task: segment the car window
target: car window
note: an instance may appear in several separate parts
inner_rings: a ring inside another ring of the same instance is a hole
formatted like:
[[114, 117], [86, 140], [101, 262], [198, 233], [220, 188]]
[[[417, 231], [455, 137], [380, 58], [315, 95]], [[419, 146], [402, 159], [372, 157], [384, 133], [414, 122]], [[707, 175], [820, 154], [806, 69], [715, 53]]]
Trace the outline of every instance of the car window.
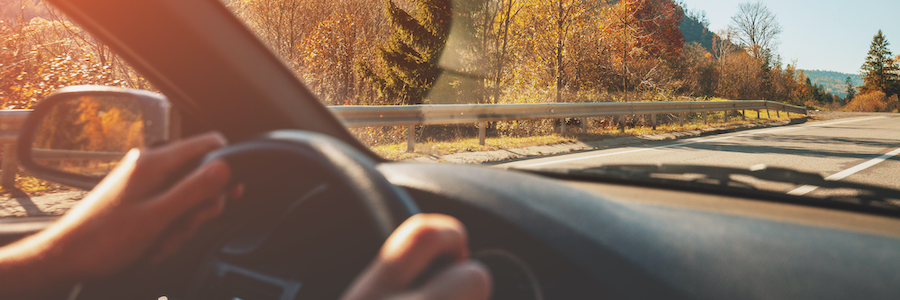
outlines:
[[[155, 90], [153, 86], [103, 44], [98, 42], [78, 26], [41, 1], [35, 0], [0, 0], [0, 40], [2, 44], [0, 51], [0, 96], [3, 109], [30, 109], [43, 98], [58, 89], [67, 86], [88, 84], [124, 87], [149, 90]], [[55, 215], [63, 214], [84, 196], [86, 192], [37, 178], [23, 171], [15, 173], [14, 186], [4, 186], [0, 196], [0, 217], [21, 217]], [[14, 139], [3, 140], [3, 151], [10, 151], [14, 145]]]

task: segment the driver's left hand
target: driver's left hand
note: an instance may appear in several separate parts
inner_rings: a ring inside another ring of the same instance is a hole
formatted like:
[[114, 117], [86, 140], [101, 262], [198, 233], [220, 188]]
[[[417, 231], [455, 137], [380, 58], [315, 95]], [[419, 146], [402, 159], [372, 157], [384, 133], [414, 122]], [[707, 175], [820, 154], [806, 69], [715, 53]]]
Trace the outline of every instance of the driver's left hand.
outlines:
[[[201, 224], [221, 213], [224, 207], [226, 185], [230, 177], [230, 170], [224, 162], [213, 161], [201, 166], [169, 188], [165, 187], [171, 176], [215, 149], [222, 147], [227, 143], [221, 134], [211, 133], [179, 141], [159, 148], [130, 151], [113, 171], [77, 205], [50, 227], [37, 234], [0, 249], [0, 294], [0, 298], [24, 296], [30, 298], [50, 287], [67, 286], [82, 281], [110, 276], [146, 257], [151, 264], [177, 251], [181, 244], [192, 235]], [[162, 247], [151, 249], [154, 244]]]

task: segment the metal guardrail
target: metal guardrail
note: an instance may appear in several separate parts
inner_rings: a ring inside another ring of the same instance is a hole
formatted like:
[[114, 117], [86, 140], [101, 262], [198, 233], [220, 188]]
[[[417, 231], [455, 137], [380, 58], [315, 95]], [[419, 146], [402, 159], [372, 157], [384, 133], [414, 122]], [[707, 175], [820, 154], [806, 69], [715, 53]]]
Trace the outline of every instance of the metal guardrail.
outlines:
[[20, 128], [32, 110], [0, 110], [0, 142], [3, 146], [2, 164], [0, 164], [0, 186], [7, 187], [13, 187], [15, 182], [15, 178], [18, 168], [18, 163], [16, 153], [16, 142]]
[[[415, 141], [413, 126], [424, 125], [479, 123], [479, 143], [484, 146], [486, 122], [537, 119], [564, 118], [582, 118], [582, 130], [586, 131], [586, 123], [584, 118], [618, 116], [620, 120], [620, 127], [624, 132], [624, 117], [632, 115], [651, 115], [654, 130], [656, 126], [656, 114], [667, 113], [704, 113], [718, 111], [756, 110], [758, 115], [760, 110], [775, 110], [780, 116], [780, 111], [791, 113], [806, 114], [806, 108], [771, 101], [759, 100], [747, 100], [743, 101], [695, 101], [673, 102], [620, 102], [574, 103], [512, 104], [452, 105], [367, 106], [337, 106], [328, 108], [349, 127], [392, 126], [409, 126], [407, 141], [407, 151], [414, 151]], [[566, 125], [563, 121], [560, 127], [561, 133], [565, 133]]]
[[576, 103], [514, 104], [454, 105], [359, 106], [340, 106], [328, 107], [349, 127], [386, 126], [429, 125], [470, 123], [534, 119], [592, 117], [670, 113], [690, 113], [735, 110], [776, 110], [802, 114], [806, 114], [805, 108], [770, 101], [753, 100], [749, 101], [703, 101], [669, 102], [622, 102]]
[[[394, 126], [408, 126], [408, 151], [414, 150], [415, 140], [413, 126], [470, 123], [479, 123], [479, 143], [484, 145], [486, 122], [500, 121], [566, 118], [582, 118], [582, 131], [587, 131], [585, 118], [619, 116], [620, 129], [624, 130], [624, 117], [634, 115], [651, 115], [654, 129], [656, 125], [656, 114], [671, 113], [705, 113], [719, 111], [737, 111], [756, 110], [759, 117], [759, 110], [775, 110], [780, 117], [780, 111], [799, 114], [808, 114], [805, 108], [771, 101], [757, 100], [749, 101], [696, 101], [674, 102], [621, 102], [575, 103], [513, 104], [439, 105], [378, 106], [334, 106], [328, 108], [349, 127]], [[15, 145], [19, 129], [32, 110], [0, 110], [0, 141], [3, 145], [3, 159], [0, 174], [0, 186], [13, 186], [18, 167], [15, 151]], [[46, 159], [115, 159], [121, 157], [122, 153], [102, 153], [77, 151], [37, 150], [34, 155]], [[565, 122], [561, 122], [560, 131], [564, 134], [566, 129]], [[683, 114], [680, 121], [684, 121]]]

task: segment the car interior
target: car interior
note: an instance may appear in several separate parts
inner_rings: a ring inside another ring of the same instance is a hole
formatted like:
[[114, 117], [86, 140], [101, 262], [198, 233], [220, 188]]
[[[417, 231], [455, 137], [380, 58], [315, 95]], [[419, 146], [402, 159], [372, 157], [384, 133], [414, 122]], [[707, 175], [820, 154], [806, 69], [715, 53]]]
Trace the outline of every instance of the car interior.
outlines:
[[[230, 203], [222, 217], [210, 223], [175, 256], [153, 270], [133, 268], [114, 278], [86, 283], [79, 299], [139, 298], [196, 299], [336, 299], [374, 256], [388, 234], [407, 217], [420, 212], [447, 214], [460, 219], [468, 229], [473, 257], [489, 267], [494, 283], [492, 299], [890, 299], [900, 296], [900, 215], [897, 209], [818, 201], [773, 193], [714, 188], [577, 173], [559, 173], [498, 168], [489, 166], [386, 161], [355, 139], [286, 66], [218, 0], [50, 0], [53, 5], [112, 48], [157, 87], [179, 116], [173, 127], [183, 137], [214, 130], [224, 133], [233, 144], [205, 158], [226, 160], [247, 189], [241, 201]], [[0, 220], [0, 243], [7, 244], [47, 227], [54, 217]], [[41, 175], [40, 167], [30, 163], [30, 139], [19, 150], [23, 167]], [[24, 127], [20, 139], [31, 137], [39, 119]], [[81, 178], [82, 188], [90, 188], [95, 179]]]

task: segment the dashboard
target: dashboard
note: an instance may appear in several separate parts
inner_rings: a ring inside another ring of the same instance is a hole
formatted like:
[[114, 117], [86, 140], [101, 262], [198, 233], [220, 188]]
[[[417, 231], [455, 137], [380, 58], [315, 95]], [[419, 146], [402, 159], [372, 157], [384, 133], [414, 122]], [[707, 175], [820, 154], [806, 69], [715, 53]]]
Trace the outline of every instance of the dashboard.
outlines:
[[891, 299], [900, 294], [900, 230], [900, 220], [888, 217], [782, 203], [653, 188], [591, 182], [557, 180], [519, 172], [472, 166], [440, 164], [390, 163], [381, 165], [380, 170], [393, 184], [406, 188], [424, 211], [447, 213], [460, 218], [470, 230], [474, 247], [495, 247], [511, 251], [535, 272], [545, 299], [761, 299]]

